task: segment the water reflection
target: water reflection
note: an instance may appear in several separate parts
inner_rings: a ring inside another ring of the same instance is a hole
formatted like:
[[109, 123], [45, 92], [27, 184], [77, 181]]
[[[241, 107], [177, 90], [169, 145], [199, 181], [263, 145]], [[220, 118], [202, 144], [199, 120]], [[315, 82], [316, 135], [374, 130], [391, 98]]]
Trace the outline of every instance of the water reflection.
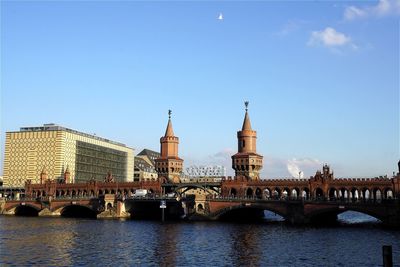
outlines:
[[177, 240], [179, 240], [180, 224], [172, 223], [166, 223], [168, 224], [163, 224], [158, 227], [155, 235], [157, 239], [156, 244], [154, 251], [154, 256], [156, 263], [160, 266], [176, 266], [177, 258]]
[[260, 266], [260, 258], [262, 255], [260, 240], [260, 235], [263, 235], [260, 231], [260, 227], [254, 227], [254, 225], [243, 225], [239, 224], [234, 226], [231, 233], [232, 239], [232, 243], [230, 255], [231, 255], [233, 262], [234, 266]]
[[12, 263], [16, 265], [25, 265], [28, 263], [58, 266], [67, 265], [71, 265], [72, 261], [67, 252], [74, 247], [74, 234], [69, 230], [74, 223], [70, 224], [66, 221], [60, 220], [31, 218], [15, 217], [15, 220], [11, 226], [7, 220], [3, 222], [2, 227], [5, 230], [1, 232], [1, 237], [9, 235], [13, 237], [1, 243], [5, 246], [0, 250], [6, 253], [16, 253]]
[[349, 224], [356, 224], [367, 223], [371, 224], [374, 223], [378, 223], [381, 221], [376, 218], [363, 213], [358, 212], [354, 211], [348, 211], [338, 214], [338, 221], [342, 223]]
[[266, 221], [273, 222], [282, 222], [286, 220], [281, 216], [271, 211], [267, 210], [265, 210], [264, 213], [264, 218]]
[[[126, 221], [53, 218], [29, 218], [0, 216], [0, 266], [170, 266], [341, 266], [377, 266], [381, 264], [381, 256], [382, 245], [393, 245], [393, 259], [400, 259], [400, 232], [372, 227], [292, 227], [282, 223], [272, 223], [248, 224], [201, 222], [193, 223], [162, 223], [151, 221]], [[396, 260], [395, 266], [399, 266], [400, 262]]]

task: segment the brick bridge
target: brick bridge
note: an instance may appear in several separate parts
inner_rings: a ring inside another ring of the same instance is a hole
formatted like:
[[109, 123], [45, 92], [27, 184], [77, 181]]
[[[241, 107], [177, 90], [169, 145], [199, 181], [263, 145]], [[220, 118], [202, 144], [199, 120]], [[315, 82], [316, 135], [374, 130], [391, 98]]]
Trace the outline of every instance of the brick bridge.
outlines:
[[19, 215], [58, 216], [101, 217], [129, 217], [129, 215], [125, 210], [125, 199], [128, 199], [138, 189], [147, 189], [150, 195], [161, 195], [161, 184], [159, 181], [139, 182], [107, 182], [89, 181], [86, 183], [58, 183], [52, 180], [48, 180], [41, 184], [33, 184], [28, 181], [25, 186], [24, 193], [26, 194], [18, 200], [14, 199], [10, 199], [3, 202], [0, 209], [4, 215]]
[[374, 217], [380, 220], [384, 225], [398, 227], [400, 226], [400, 202], [396, 199], [392, 199], [377, 201], [361, 201], [319, 200], [288, 200], [257, 199], [223, 198], [210, 199], [206, 202], [204, 213], [210, 220], [216, 220], [238, 218], [243, 218], [252, 220], [263, 217], [263, 210], [271, 211], [283, 217], [288, 222], [292, 224], [325, 223], [331, 223], [337, 221], [337, 215], [346, 211], [357, 211]]
[[337, 214], [350, 210], [361, 212], [380, 219], [385, 225], [400, 226], [400, 173], [391, 178], [335, 179], [328, 166], [324, 166], [323, 172], [318, 171], [315, 175], [307, 179], [282, 179], [252, 180], [242, 176], [224, 179], [219, 183], [209, 183], [169, 184], [164, 180], [148, 182], [105, 182], [91, 181], [84, 183], [61, 184], [48, 180], [42, 184], [25, 183], [25, 198], [20, 200], [7, 200], [2, 203], [1, 209], [3, 214], [17, 214], [22, 211], [29, 210], [42, 216], [56, 216], [87, 212], [94, 216], [117, 217], [128, 217], [127, 208], [138, 201], [131, 198], [136, 189], [147, 189], [149, 193], [148, 200], [156, 203], [169, 192], [176, 192], [178, 197], [183, 197], [189, 188], [201, 188], [209, 195], [202, 200], [195, 198], [180, 199], [187, 215], [200, 215], [207, 219], [214, 220], [239, 217], [250, 215], [260, 215], [263, 210], [270, 210], [280, 215], [291, 223], [309, 223], [315, 221], [328, 221], [336, 219]]
[[222, 180], [219, 195], [209, 196], [205, 201], [197, 201], [194, 208], [197, 214], [201, 214], [210, 220], [242, 218], [255, 218], [263, 215], [263, 211], [267, 210], [277, 213], [290, 223], [301, 224], [316, 222], [331, 222], [336, 220], [338, 214], [349, 210], [363, 213], [375, 217], [387, 225], [400, 227], [400, 172], [392, 178], [382, 177], [377, 178], [335, 179], [326, 164], [322, 172], [317, 171], [315, 175], [307, 179], [283, 179], [251, 180], [241, 176]]

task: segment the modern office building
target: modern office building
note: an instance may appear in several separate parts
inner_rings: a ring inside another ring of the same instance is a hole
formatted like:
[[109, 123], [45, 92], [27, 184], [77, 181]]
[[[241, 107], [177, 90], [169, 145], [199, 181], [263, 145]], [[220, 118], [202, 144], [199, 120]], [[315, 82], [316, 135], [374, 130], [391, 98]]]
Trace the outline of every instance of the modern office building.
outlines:
[[123, 144], [106, 139], [93, 135], [80, 132], [53, 124], [44, 124], [43, 126], [35, 127], [24, 127], [15, 132], [6, 132], [5, 155], [4, 160], [3, 183], [4, 187], [13, 187], [24, 186], [25, 181], [30, 180], [34, 183], [40, 183], [40, 174], [45, 170], [46, 174], [49, 179], [62, 179], [64, 172], [68, 167], [71, 177], [70, 182], [83, 182], [92, 179], [103, 181], [107, 173], [111, 172], [114, 178], [118, 181], [133, 181], [133, 168], [134, 162], [133, 149]]

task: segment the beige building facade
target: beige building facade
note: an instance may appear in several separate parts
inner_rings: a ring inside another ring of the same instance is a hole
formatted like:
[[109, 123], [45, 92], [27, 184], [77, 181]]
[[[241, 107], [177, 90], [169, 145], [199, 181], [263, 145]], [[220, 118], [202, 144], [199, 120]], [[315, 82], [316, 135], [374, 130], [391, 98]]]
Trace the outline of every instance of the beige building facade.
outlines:
[[155, 167], [155, 160], [160, 157], [160, 153], [147, 149], [143, 149], [136, 157], [135, 155], [134, 168], [134, 181], [156, 181], [158, 178], [158, 174]]
[[4, 163], [3, 182], [4, 187], [13, 187], [24, 186], [25, 181], [30, 180], [34, 183], [40, 183], [40, 174], [45, 171], [49, 179], [61, 179], [67, 167], [71, 174], [71, 182], [82, 182], [93, 179], [102, 181], [109, 171], [117, 181], [133, 181], [133, 168], [134, 162], [133, 149], [126, 146], [126, 145], [88, 134], [73, 130], [53, 124], [46, 124], [39, 127], [25, 127], [15, 132], [7, 132], [6, 137]]

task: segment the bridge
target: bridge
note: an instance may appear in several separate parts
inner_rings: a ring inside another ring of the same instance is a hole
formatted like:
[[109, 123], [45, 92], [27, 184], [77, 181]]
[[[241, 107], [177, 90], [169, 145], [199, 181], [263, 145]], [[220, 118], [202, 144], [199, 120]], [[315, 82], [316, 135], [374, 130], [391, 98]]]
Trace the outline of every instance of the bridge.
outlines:
[[[146, 182], [109, 182], [89, 181], [85, 183], [79, 183], [61, 184], [54, 181], [48, 180], [41, 184], [33, 184], [27, 181], [19, 199], [3, 199], [0, 208], [2, 214], [15, 215], [59, 216], [80, 216], [96, 218], [134, 218], [136, 214], [149, 213], [156, 219], [160, 213], [159, 204], [161, 200], [168, 200], [168, 212], [176, 217], [186, 216], [189, 220], [199, 218], [210, 220], [249, 218], [255, 219], [263, 215], [263, 210], [269, 210], [282, 216], [287, 222], [295, 224], [304, 224], [318, 222], [331, 222], [336, 220], [338, 214], [349, 210], [361, 212], [372, 216], [382, 221], [386, 225], [400, 227], [400, 172], [391, 178], [381, 177], [352, 179], [348, 178], [336, 179], [325, 165], [323, 173], [319, 171], [308, 179], [276, 179], [254, 180], [241, 176], [223, 178], [220, 182], [171, 183], [164, 179]], [[148, 193], [145, 197], [134, 197], [137, 189], [146, 189]], [[203, 193], [197, 194], [192, 193], [196, 189]]]
[[399, 200], [395, 199], [387, 199], [378, 201], [370, 200], [357, 200], [353, 201], [341, 200], [327, 200], [283, 199], [232, 198], [225, 198], [221, 197], [208, 200], [204, 209], [204, 212], [210, 220], [230, 220], [236, 218], [241, 218], [247, 220], [255, 220], [263, 217], [265, 210], [271, 211], [283, 217], [286, 222], [293, 224], [307, 224], [312, 223], [321, 224], [328, 224], [336, 222], [338, 214], [348, 211], [357, 211], [374, 217], [380, 220], [384, 225], [398, 227], [400, 223], [400, 214], [399, 210], [400, 204]]
[[49, 197], [29, 198], [25, 198], [18, 200], [11, 200], [3, 201], [1, 209], [3, 215], [29, 216], [50, 217], [68, 217], [91, 218], [131, 218], [138, 219], [145, 218], [158, 219], [160, 216], [160, 210], [159, 206], [162, 199], [167, 203], [167, 209], [166, 216], [170, 218], [180, 218], [184, 213], [181, 203], [174, 198], [170, 197], [163, 197], [155, 196], [122, 198], [113, 194], [106, 194], [106, 195], [94, 197], [63, 197], [55, 198]]

